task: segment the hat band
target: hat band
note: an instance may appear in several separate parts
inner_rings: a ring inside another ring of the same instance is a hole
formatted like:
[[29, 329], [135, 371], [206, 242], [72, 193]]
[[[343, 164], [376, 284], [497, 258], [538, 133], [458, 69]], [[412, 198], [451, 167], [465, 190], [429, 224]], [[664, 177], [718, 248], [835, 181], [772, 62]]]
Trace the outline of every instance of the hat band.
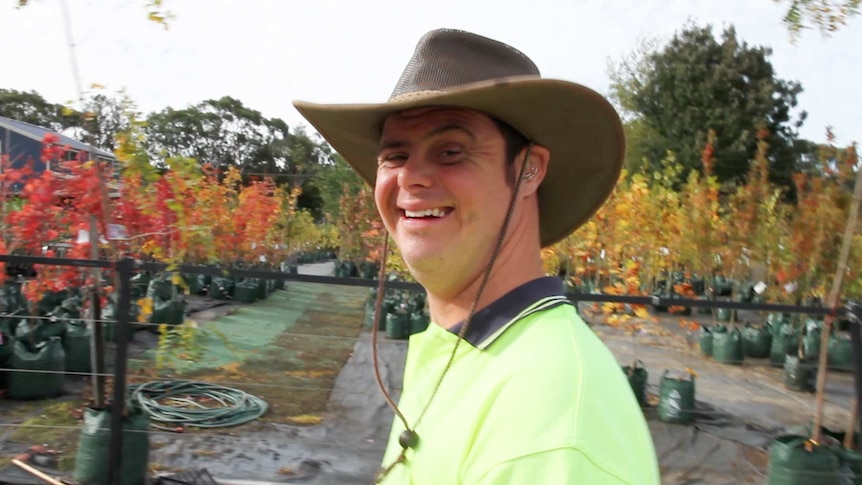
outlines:
[[407, 101], [418, 98], [431, 97], [429, 96], [437, 95], [443, 93], [443, 91], [437, 90], [423, 90], [421, 91], [417, 91], [404, 93], [396, 95], [390, 98], [389, 102], [398, 102]]

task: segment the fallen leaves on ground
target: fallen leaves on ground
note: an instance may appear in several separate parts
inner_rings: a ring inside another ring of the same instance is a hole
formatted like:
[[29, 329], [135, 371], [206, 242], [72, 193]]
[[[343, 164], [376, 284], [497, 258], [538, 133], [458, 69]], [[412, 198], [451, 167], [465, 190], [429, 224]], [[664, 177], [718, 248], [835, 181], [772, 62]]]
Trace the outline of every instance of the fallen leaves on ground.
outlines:
[[294, 424], [309, 425], [313, 425], [318, 424], [322, 421], [322, 417], [315, 415], [310, 415], [306, 414], [304, 415], [292, 416], [287, 418], [288, 421]]
[[302, 370], [288, 371], [284, 374], [289, 377], [302, 378], [315, 379], [321, 377], [327, 377], [335, 375], [335, 371], [330, 369], [325, 369], [321, 370]]

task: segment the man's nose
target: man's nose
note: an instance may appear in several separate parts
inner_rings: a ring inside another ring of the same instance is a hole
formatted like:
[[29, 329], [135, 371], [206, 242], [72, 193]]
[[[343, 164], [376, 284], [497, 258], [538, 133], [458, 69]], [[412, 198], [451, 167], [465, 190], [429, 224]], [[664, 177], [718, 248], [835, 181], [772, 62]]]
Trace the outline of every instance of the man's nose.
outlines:
[[398, 179], [399, 187], [406, 190], [429, 187], [433, 184], [434, 176], [434, 165], [428, 161], [418, 156], [411, 156], [399, 170]]

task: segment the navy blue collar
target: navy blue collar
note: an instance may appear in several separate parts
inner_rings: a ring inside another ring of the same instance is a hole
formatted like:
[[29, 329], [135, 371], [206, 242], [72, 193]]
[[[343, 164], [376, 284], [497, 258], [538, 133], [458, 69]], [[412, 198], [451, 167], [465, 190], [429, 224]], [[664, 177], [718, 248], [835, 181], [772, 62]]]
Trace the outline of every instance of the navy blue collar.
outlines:
[[[528, 282], [510, 291], [475, 314], [464, 337], [465, 340], [475, 347], [482, 349], [486, 348], [507, 329], [522, 318], [537, 311], [553, 308], [562, 304], [570, 303], [564, 293], [562, 280], [557, 277], [542, 277]], [[459, 334], [465, 322], [461, 322], [448, 329], [452, 333]]]

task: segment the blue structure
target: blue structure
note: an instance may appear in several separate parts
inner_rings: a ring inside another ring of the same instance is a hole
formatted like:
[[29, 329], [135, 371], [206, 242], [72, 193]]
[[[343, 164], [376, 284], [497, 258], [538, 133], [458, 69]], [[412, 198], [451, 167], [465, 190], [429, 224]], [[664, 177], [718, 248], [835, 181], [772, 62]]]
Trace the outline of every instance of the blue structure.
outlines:
[[97, 159], [111, 163], [116, 160], [113, 154], [95, 148], [78, 141], [45, 128], [27, 123], [14, 120], [0, 116], [0, 155], [7, 155], [12, 168], [20, 168], [29, 163], [37, 174], [47, 169], [56, 171], [58, 167], [52, 167], [50, 162], [47, 164], [41, 160], [44, 136], [50, 133], [58, 138], [57, 144], [68, 148], [67, 159], [77, 158], [82, 161]]

